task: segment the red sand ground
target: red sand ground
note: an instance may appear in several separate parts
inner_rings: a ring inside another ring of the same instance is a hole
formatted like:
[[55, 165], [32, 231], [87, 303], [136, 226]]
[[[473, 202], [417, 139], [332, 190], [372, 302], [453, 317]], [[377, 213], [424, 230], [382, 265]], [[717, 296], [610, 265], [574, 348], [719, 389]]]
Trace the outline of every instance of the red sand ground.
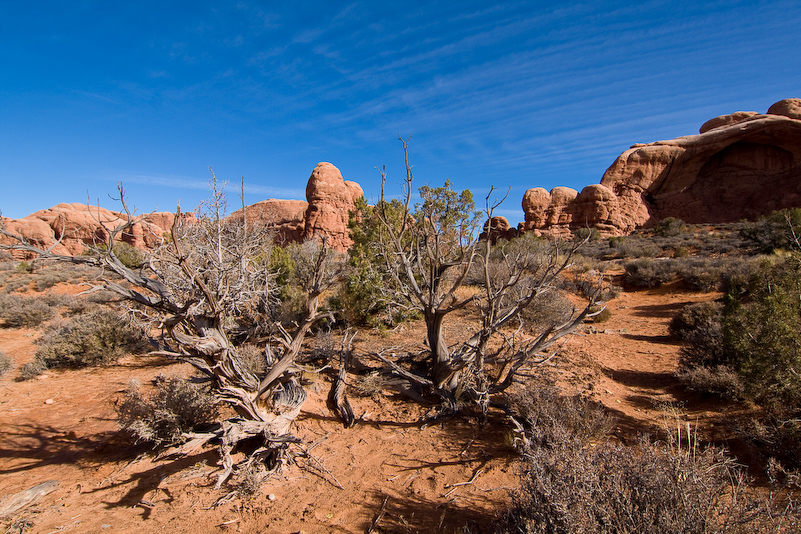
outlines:
[[[157, 460], [117, 432], [114, 405], [133, 378], [146, 385], [157, 374], [190, 374], [190, 367], [151, 357], [129, 357], [114, 367], [52, 372], [38, 380], [15, 382], [16, 369], [0, 379], [0, 499], [49, 480], [58, 480], [58, 488], [4, 521], [5, 525], [27, 521], [32, 525], [26, 532], [48, 533], [251, 532], [324, 532], [365, 533], [386, 500], [386, 510], [375, 532], [452, 532], [469, 523], [475, 532], [491, 531], [490, 523], [511, 503], [510, 492], [517, 484], [517, 456], [509, 445], [509, 435], [498, 414], [485, 426], [459, 418], [422, 428], [417, 422], [424, 413], [419, 406], [399, 398], [350, 398], [361, 423], [345, 430], [324, 403], [330, 386], [323, 377], [309, 373], [309, 396], [295, 429], [323, 469], [303, 469], [293, 465], [267, 481], [253, 499], [235, 497], [225, 502], [226, 490], [214, 490], [217, 456], [214, 449], [177, 461]], [[613, 316], [608, 322], [589, 325], [587, 332], [571, 337], [555, 361], [561, 383], [592, 395], [619, 417], [618, 435], [624, 440], [663, 428], [663, 413], [655, 403], [684, 401], [688, 418], [707, 439], [722, 439], [714, 422], [732, 407], [699, 403], [685, 396], [672, 374], [676, 368], [679, 346], [668, 337], [667, 326], [672, 316], [686, 303], [710, 299], [715, 295], [682, 293], [669, 286], [657, 290], [624, 292], [608, 304]], [[30, 360], [35, 350], [33, 330], [0, 328], [0, 350], [13, 358], [17, 367]], [[405, 328], [385, 338], [365, 334], [355, 345], [356, 355], [375, 349], [375, 344], [391, 346], [422, 339]]]

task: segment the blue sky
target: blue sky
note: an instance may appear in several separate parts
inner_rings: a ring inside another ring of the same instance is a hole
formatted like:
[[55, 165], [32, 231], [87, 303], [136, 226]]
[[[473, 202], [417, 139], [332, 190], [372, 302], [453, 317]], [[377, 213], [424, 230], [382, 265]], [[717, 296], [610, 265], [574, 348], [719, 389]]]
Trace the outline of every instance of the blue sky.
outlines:
[[[598, 181], [615, 158], [633, 143], [656, 141], [694, 133], [708, 118], [740, 110], [764, 111], [777, 100], [801, 95], [801, 6], [791, 1], [653, 2], [418, 2], [208, 2], [0, 1], [0, 208], [5, 216], [17, 218], [61, 202], [96, 202], [113, 209], [117, 181], [125, 185], [129, 201], [141, 212], [195, 207], [207, 195], [208, 167], [235, 185], [244, 176], [248, 204], [268, 198], [305, 198], [305, 184], [317, 161], [329, 161], [364, 188], [368, 200], [375, 200], [381, 187], [377, 167], [387, 165], [389, 193], [400, 193], [404, 160], [398, 135], [412, 136], [410, 151], [417, 184], [441, 185], [446, 178], [482, 199], [491, 186], [512, 190], [503, 212], [514, 225], [523, 219], [519, 204], [527, 188], [565, 185], [578, 189]], [[240, 202], [231, 187], [232, 204]]]

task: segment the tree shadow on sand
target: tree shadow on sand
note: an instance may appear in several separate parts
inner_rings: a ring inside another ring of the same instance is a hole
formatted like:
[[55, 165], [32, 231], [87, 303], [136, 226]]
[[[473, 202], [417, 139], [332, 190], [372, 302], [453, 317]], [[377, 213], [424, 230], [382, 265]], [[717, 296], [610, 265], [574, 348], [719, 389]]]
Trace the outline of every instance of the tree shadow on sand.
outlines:
[[372, 522], [363, 526], [365, 532], [375, 532], [405, 534], [424, 532], [433, 534], [461, 532], [473, 534], [493, 533], [497, 531], [495, 525], [501, 518], [504, 511], [498, 509], [497, 502], [490, 499], [453, 497], [449, 499], [436, 500], [416, 495], [391, 495], [381, 492], [375, 492], [372, 497], [376, 503], [374, 516]]
[[0, 439], [0, 457], [6, 467], [0, 467], [0, 474], [8, 474], [30, 470], [49, 465], [74, 464], [93, 466], [110, 462], [130, 460], [146, 451], [147, 447], [132, 444], [127, 436], [115, 431], [109, 431], [80, 437], [73, 431], [66, 431], [50, 426], [43, 426], [32, 424], [7, 425]]
[[685, 301], [662, 304], [640, 305], [632, 307], [632, 311], [631, 315], [641, 317], [665, 318], [669, 319], [673, 317], [687, 305], [695, 303], [695, 300]]

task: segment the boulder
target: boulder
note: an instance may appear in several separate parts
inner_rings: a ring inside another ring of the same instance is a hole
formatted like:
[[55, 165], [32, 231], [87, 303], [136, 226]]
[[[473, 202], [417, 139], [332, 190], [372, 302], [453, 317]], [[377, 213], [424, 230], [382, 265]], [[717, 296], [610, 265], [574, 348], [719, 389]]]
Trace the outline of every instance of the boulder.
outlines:
[[[262, 225], [274, 234], [275, 242], [281, 244], [302, 241], [305, 227], [305, 216], [308, 206], [307, 201], [297, 200], [287, 200], [269, 199], [255, 203], [245, 208], [246, 219], [248, 226]], [[240, 209], [229, 216], [235, 220], [242, 220], [242, 210]]]
[[774, 104], [768, 109], [767, 113], [773, 115], [779, 115], [798, 120], [801, 120], [801, 99], [795, 98], [782, 100]]
[[329, 246], [335, 249], [343, 251], [350, 247], [351, 241], [348, 228], [349, 212], [353, 211], [356, 201], [363, 196], [363, 190], [357, 183], [344, 181], [340, 171], [332, 164], [325, 162], [320, 162], [314, 169], [307, 184], [306, 193], [308, 205], [305, 215], [303, 238], [308, 239], [315, 237], [327, 237]]
[[713, 129], [731, 125], [747, 120], [757, 115], [757, 112], [752, 112], [740, 111], [732, 114], [724, 115], [713, 118], [706, 122], [700, 127], [699, 132], [702, 134]]
[[501, 216], [495, 216], [484, 223], [483, 230], [479, 237], [480, 240], [489, 239], [492, 244], [494, 244], [500, 239], [510, 240], [511, 239], [518, 236], [519, 233], [517, 228], [513, 228], [505, 217]]
[[616, 195], [608, 188], [599, 184], [593, 184], [584, 188], [576, 198], [571, 207], [571, 216], [570, 228], [574, 229], [579, 226], [584, 227], [594, 227], [603, 235], [617, 235], [622, 222], [620, 210]]
[[538, 187], [527, 190], [523, 196], [522, 207], [525, 217], [525, 221], [522, 229], [525, 231], [532, 231], [537, 232], [546, 226], [548, 218], [548, 209], [550, 205], [550, 193], [544, 188]]

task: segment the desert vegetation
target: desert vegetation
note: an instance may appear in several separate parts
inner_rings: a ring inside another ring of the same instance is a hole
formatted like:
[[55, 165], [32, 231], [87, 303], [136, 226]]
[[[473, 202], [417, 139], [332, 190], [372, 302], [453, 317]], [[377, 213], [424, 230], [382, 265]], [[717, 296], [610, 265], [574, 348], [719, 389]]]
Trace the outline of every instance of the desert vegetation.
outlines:
[[[416, 416], [412, 423], [381, 419], [383, 425], [424, 429], [463, 421], [477, 437], [493, 425], [497, 441], [515, 455], [521, 476], [509, 506], [479, 520], [460, 518], [448, 524], [465, 531], [546, 532], [794, 532], [800, 525], [796, 501], [799, 436], [799, 257], [797, 212], [779, 213], [758, 222], [700, 228], [672, 219], [628, 237], [603, 238], [589, 231], [566, 243], [525, 236], [509, 241], [477, 238], [479, 225], [491, 219], [504, 198], [491, 189], [477, 211], [471, 192], [454, 190], [452, 184], [419, 187], [419, 202], [413, 203], [413, 176], [405, 142], [406, 174], [401, 199], [381, 198], [374, 207], [362, 202], [351, 215], [352, 246], [347, 256], [334, 252], [320, 239], [278, 247], [264, 229], [227, 216], [226, 195], [213, 177], [211, 199], [198, 208], [190, 225], [179, 214], [158, 248], [145, 254], [120, 240], [134, 220], [119, 189], [123, 210], [131, 216], [109, 228], [108, 240], [96, 243], [82, 256], [57, 256], [21, 239], [7, 248], [33, 255], [23, 262], [5, 254], [0, 263], [0, 327], [37, 332], [35, 354], [16, 370], [12, 360], [0, 352], [0, 374], [26, 379], [113, 365], [131, 355], [187, 364], [196, 371], [184, 377], [161, 371], [146, 382], [130, 381], [114, 400], [117, 423], [133, 448], [154, 449], [157, 460], [177, 464], [202, 450], [214, 450], [220, 465], [212, 481], [227, 501], [257, 502], [260, 488], [295, 464], [320, 478], [320, 483], [343, 487], [330, 468], [338, 458], [319, 459], [315, 452], [329, 435], [312, 442], [299, 439], [294, 431], [309, 399], [324, 387], [325, 408], [344, 434], [370, 425], [368, 412], [351, 406], [369, 401], [378, 407], [394, 401]], [[608, 305], [622, 289], [631, 291], [664, 286], [709, 296], [675, 314], [670, 331], [684, 345], [676, 374], [689, 394], [723, 398], [744, 408], [730, 431], [760, 452], [737, 460], [683, 417], [676, 405], [659, 406], [665, 423], [641, 435], [621, 435], [613, 410], [594, 400], [592, 393], [559, 380], [570, 335], [595, 333], [615, 317]], [[417, 531], [409, 511], [387, 518], [385, 498], [366, 531]], [[52, 292], [63, 283], [86, 291], [77, 295]], [[473, 484], [482, 472], [477, 467], [472, 479], [448, 486], [448, 492]], [[753, 472], [769, 473], [754, 482]]]
[[753, 416], [742, 422], [742, 431], [760, 445], [765, 454], [773, 455], [797, 468], [801, 459], [798, 454], [801, 432], [797, 420], [800, 413], [798, 367], [801, 310], [798, 303], [801, 295], [799, 261], [801, 250], [796, 237], [798, 230], [798, 209], [773, 214], [745, 227], [742, 233], [750, 237], [764, 253], [768, 244], [772, 254], [753, 261], [747, 275], [726, 283], [721, 300], [688, 306], [671, 322], [671, 331], [685, 342], [679, 374], [689, 387], [705, 393], [750, 402], [759, 407]]

